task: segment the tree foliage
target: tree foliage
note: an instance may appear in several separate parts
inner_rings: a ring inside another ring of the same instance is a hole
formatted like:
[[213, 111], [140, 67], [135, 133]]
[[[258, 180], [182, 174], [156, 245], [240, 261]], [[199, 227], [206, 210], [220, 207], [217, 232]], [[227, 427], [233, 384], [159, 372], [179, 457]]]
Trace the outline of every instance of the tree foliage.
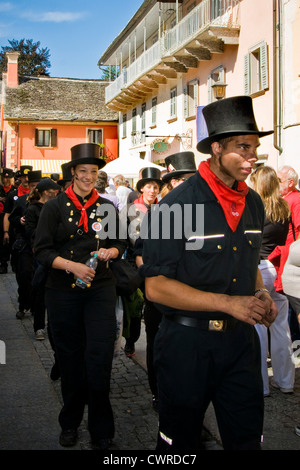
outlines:
[[12, 40], [8, 40], [9, 46], [2, 46], [0, 54], [0, 72], [5, 72], [7, 69], [7, 62], [6, 51], [19, 51], [20, 53], [18, 64], [18, 70], [20, 75], [27, 76], [38, 76], [42, 75], [49, 76], [48, 68], [52, 66], [51, 65], [49, 60], [50, 52], [48, 48], [40, 48], [40, 41], [34, 43], [32, 39], [22, 39], [19, 41], [14, 39]]
[[101, 80], [112, 81], [116, 79], [119, 74], [118, 73], [118, 67], [114, 66], [106, 66], [100, 65], [98, 62], [98, 66], [102, 73]]

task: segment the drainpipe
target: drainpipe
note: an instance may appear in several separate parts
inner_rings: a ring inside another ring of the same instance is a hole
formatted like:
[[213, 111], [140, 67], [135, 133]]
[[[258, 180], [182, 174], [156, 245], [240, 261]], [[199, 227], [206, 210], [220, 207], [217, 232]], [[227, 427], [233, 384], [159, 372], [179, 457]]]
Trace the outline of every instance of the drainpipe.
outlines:
[[273, 146], [278, 150], [280, 154], [284, 151], [281, 145], [282, 115], [282, 102], [281, 97], [282, 93], [281, 72], [281, 23], [280, 0], [273, 0], [273, 70], [273, 89], [274, 87], [273, 96], [274, 120], [273, 127], [274, 125], [274, 141]]

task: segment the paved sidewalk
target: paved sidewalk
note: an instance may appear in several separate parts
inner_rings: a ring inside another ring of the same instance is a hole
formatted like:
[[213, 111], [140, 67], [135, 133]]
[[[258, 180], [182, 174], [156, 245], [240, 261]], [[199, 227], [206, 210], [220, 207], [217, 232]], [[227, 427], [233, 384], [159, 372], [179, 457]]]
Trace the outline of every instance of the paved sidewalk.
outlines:
[[[79, 441], [77, 447], [66, 449], [60, 446], [58, 440], [60, 430], [57, 419], [61, 406], [60, 380], [53, 382], [49, 376], [53, 361], [53, 354], [49, 341], [37, 341], [34, 337], [32, 316], [27, 314], [22, 321], [16, 319], [15, 314], [17, 310], [17, 288], [14, 274], [0, 275], [0, 442], [0, 450], [61, 450], [69, 452], [75, 450], [90, 450], [89, 434], [85, 417], [79, 431]], [[141, 336], [136, 346], [136, 354], [133, 359], [126, 358], [122, 350], [119, 357], [114, 360], [111, 387], [111, 400], [115, 418], [116, 433], [111, 451], [154, 451], [158, 426], [158, 415], [151, 407], [151, 395], [148, 384], [145, 360], [145, 334], [143, 326]], [[294, 426], [300, 424], [300, 368], [296, 368], [295, 392], [293, 395], [285, 395], [277, 390], [272, 390], [271, 396], [265, 399], [266, 409], [263, 450], [300, 450], [300, 438], [295, 435]], [[222, 450], [219, 439], [218, 431], [212, 406], [206, 414], [203, 448], [207, 450]], [[6, 356], [3, 364], [4, 351]]]

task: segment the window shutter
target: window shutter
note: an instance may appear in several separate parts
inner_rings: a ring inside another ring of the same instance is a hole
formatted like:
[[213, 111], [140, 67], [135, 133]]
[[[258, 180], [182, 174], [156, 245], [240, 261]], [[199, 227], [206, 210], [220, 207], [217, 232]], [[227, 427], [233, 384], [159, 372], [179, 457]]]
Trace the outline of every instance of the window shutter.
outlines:
[[38, 146], [39, 142], [38, 141], [38, 129], [35, 129], [35, 146]]
[[185, 86], [183, 90], [184, 96], [184, 118], [187, 118], [188, 116], [188, 88], [186, 87]]
[[250, 55], [248, 54], [247, 53], [244, 57], [244, 91], [245, 95], [249, 95], [250, 93]]
[[57, 145], [57, 129], [51, 129], [51, 147], [56, 147]]
[[196, 110], [199, 103], [198, 102], [198, 90], [199, 82], [197, 79], [194, 84], [194, 99], [195, 113], [196, 115]]
[[269, 88], [268, 79], [268, 61], [267, 46], [266, 42], [263, 42], [260, 48], [260, 70], [261, 86], [263, 90], [267, 89]]

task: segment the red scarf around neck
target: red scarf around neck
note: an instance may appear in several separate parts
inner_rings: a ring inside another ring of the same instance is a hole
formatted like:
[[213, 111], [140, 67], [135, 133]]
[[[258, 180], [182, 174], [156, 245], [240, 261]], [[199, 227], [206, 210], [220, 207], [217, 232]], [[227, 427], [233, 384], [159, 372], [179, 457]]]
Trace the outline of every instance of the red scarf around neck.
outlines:
[[29, 187], [27, 188], [26, 188], [20, 184], [18, 187], [18, 197], [20, 197], [24, 195], [29, 193], [30, 191]]
[[235, 232], [245, 208], [245, 198], [249, 191], [249, 188], [245, 182], [238, 182], [236, 191], [232, 189], [223, 183], [210, 169], [210, 159], [207, 160], [200, 163], [199, 168], [199, 173], [205, 180], [217, 198], [224, 212], [228, 224], [233, 232]]
[[81, 204], [73, 190], [73, 186], [72, 185], [64, 192], [73, 203], [77, 209], [81, 211], [81, 217], [79, 222], [78, 227], [82, 225], [83, 224], [85, 233], [86, 232], [88, 232], [88, 219], [86, 211], [87, 207], [88, 208], [95, 203], [99, 196], [96, 190], [93, 188], [91, 195], [87, 202], [86, 202], [84, 206]]
[[[138, 199], [134, 200], [134, 205], [142, 212], [146, 213], [148, 209], [147, 208], [146, 206], [143, 198], [143, 194], [141, 194], [141, 195]], [[155, 204], [159, 203], [157, 197], [154, 203]]]
[[7, 193], [9, 192], [12, 186], [13, 185], [8, 185], [10, 186], [3, 186], [4, 192]]

